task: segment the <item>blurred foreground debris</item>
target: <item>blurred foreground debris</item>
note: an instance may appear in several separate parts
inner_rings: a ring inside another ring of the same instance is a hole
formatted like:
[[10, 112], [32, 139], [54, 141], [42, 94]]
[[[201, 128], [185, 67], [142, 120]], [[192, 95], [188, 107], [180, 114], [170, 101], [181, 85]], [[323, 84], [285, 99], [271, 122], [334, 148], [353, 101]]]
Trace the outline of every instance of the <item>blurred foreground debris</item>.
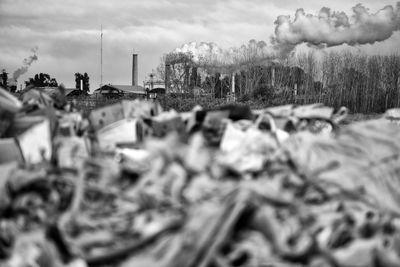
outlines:
[[315, 266], [400, 266], [400, 132], [397, 125], [389, 122], [400, 118], [398, 111], [389, 111], [380, 119], [338, 126], [348, 113], [344, 107], [335, 113], [333, 109], [319, 104], [304, 106], [291, 105], [254, 110], [238, 105], [229, 105], [209, 110], [198, 107], [190, 112], [163, 111], [156, 102], [126, 101], [95, 110], [86, 118], [63, 102], [62, 88], [54, 97], [38, 91], [25, 92], [22, 102], [0, 89], [0, 266], [14, 267], [33, 266], [79, 267], [84, 266], [186, 266], [193, 267], [222, 266]]

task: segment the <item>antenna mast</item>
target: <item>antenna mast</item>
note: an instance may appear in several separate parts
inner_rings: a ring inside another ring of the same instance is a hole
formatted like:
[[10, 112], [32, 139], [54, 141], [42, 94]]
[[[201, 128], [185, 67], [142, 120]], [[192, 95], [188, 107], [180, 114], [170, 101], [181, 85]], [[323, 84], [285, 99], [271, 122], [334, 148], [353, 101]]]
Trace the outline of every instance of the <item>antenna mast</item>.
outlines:
[[104, 84], [102, 83], [103, 79], [103, 37], [102, 24], [101, 26], [101, 52], [100, 50], [101, 54], [101, 63], [100, 61], [101, 65], [101, 80], [100, 87]]

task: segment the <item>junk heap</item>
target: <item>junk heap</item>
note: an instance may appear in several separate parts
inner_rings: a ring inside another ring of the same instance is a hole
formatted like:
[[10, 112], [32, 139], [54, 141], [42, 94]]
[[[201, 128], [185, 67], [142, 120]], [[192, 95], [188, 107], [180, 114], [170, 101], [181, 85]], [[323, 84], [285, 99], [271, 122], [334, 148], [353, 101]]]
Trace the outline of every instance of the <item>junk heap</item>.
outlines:
[[347, 266], [400, 266], [400, 130], [396, 123], [400, 117], [398, 110], [390, 110], [379, 119], [341, 125], [348, 112], [344, 108], [335, 113], [333, 109], [320, 104], [301, 106], [291, 105], [254, 110], [238, 105], [228, 105], [210, 110], [197, 107], [190, 112], [163, 111], [157, 103], [140, 101], [126, 101], [94, 110], [86, 119], [66, 102], [62, 89], [51, 95], [32, 89], [24, 93], [20, 101], [0, 88], [0, 266], [14, 267], [37, 266], [41, 267], [114, 266], [204, 267], [269, 266], [279, 267], [310, 266], [338, 267]]

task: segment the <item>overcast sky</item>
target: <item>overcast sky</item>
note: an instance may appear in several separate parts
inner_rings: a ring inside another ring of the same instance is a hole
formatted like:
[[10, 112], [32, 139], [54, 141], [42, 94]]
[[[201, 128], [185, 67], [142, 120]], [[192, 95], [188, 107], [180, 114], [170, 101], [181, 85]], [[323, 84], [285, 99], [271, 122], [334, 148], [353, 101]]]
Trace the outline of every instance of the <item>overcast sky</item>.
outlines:
[[[92, 91], [99, 87], [100, 81], [100, 25], [103, 25], [103, 83], [131, 84], [131, 64], [133, 51], [139, 54], [139, 85], [159, 63], [161, 56], [188, 42], [216, 42], [219, 46], [227, 48], [247, 43], [251, 39], [267, 41], [274, 32], [274, 22], [279, 15], [289, 15], [293, 17], [298, 8], [303, 8], [306, 13], [317, 14], [322, 7], [328, 7], [336, 11], [343, 11], [351, 15], [351, 8], [360, 2], [372, 12], [376, 12], [386, 5], [396, 5], [396, 1], [356, 0], [207, 0], [98, 0], [94, 1], [84, 0], [0, 0], [0, 69], [4, 68], [11, 74], [22, 65], [23, 59], [32, 55], [31, 49], [36, 46], [38, 60], [33, 62], [27, 73], [21, 76], [17, 82], [20, 83], [37, 73], [46, 72], [68, 87], [74, 87], [74, 72], [88, 72]], [[372, 45], [363, 45], [358, 48], [369, 53], [380, 52], [390, 53], [399, 52], [400, 35], [397, 31], [393, 36], [383, 42]]]

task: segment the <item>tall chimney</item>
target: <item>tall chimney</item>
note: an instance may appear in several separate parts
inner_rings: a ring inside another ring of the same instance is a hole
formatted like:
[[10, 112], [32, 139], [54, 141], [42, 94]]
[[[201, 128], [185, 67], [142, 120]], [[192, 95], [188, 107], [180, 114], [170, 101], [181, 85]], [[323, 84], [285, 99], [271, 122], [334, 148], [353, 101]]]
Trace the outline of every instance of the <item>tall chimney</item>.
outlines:
[[273, 63], [271, 71], [271, 86], [274, 87], [275, 85], [275, 66]]
[[235, 92], [235, 73], [232, 73], [232, 77], [231, 88], [231, 93], [234, 94]]
[[132, 85], [134, 86], [138, 86], [138, 54], [133, 54], [132, 60]]

